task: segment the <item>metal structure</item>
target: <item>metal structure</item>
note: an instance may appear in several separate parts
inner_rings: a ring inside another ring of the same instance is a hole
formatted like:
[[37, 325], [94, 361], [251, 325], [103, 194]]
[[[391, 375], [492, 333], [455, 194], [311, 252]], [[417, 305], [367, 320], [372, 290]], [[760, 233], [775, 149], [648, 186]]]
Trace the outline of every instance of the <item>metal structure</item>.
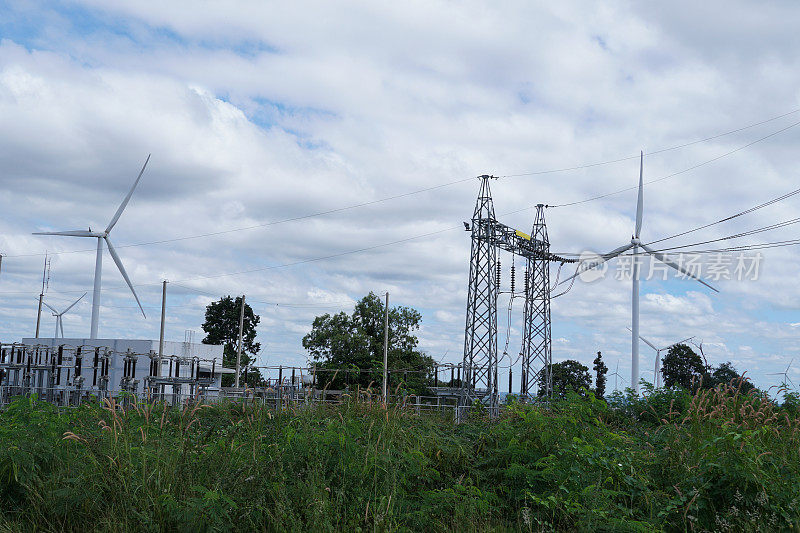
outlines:
[[101, 346], [15, 344], [0, 344], [0, 407], [16, 397], [35, 394], [41, 399], [59, 405], [78, 405], [89, 398], [105, 398], [125, 393], [142, 398], [161, 398], [178, 404], [185, 399], [213, 397], [220, 395], [221, 373], [231, 373], [231, 369], [223, 369], [217, 359], [208, 360], [190, 356], [172, 355], [160, 357], [154, 350], [144, 353], [133, 353], [130, 349], [117, 351]]
[[96, 264], [95, 264], [90, 339], [96, 339], [98, 334], [102, 271], [103, 245], [105, 243], [112, 258], [130, 289], [144, 317], [146, 316], [128, 275], [109, 237], [111, 231], [119, 220], [143, 174], [149, 160], [149, 155], [132, 187], [115, 213], [105, 230], [101, 231], [83, 230], [52, 232], [37, 232], [33, 235], [47, 235], [97, 238]]
[[[233, 374], [235, 369], [221, 367], [221, 357], [205, 358], [185, 353], [181, 355], [160, 354], [154, 349], [144, 352], [93, 345], [1, 343], [0, 348], [0, 409], [20, 397], [35, 395], [40, 400], [67, 407], [106, 398], [117, 398], [124, 405], [134, 402], [161, 402], [177, 405], [187, 402], [213, 403], [221, 401], [246, 401], [280, 409], [305, 404], [333, 404], [353, 401], [379, 403], [389, 400], [395, 406], [420, 414], [426, 413], [453, 414], [458, 411], [458, 398], [451, 386], [461, 375], [460, 365], [436, 365], [433, 373], [434, 385], [429, 396], [405, 393], [400, 387], [390, 388], [388, 400], [375, 388], [349, 384], [344, 390], [331, 390], [331, 385], [336, 376], [356, 379], [363, 374], [378, 376], [382, 369], [329, 368], [278, 366], [245, 366], [242, 372], [246, 384], [249, 372], [257, 371], [264, 376], [256, 386], [226, 388], [221, 385], [222, 374]], [[386, 370], [399, 386], [412, 374], [422, 372], [427, 375], [430, 369], [395, 368]], [[445, 381], [439, 382], [440, 373], [445, 375]]]
[[[538, 204], [531, 239], [537, 252], [534, 258], [527, 261], [525, 284], [525, 300], [523, 329], [521, 397], [527, 398], [532, 395], [538, 372], [545, 368], [549, 369], [552, 362], [549, 259], [550, 261], [549, 240], [544, 215], [544, 205]], [[543, 394], [548, 397], [552, 394], [552, 374], [548, 371], [543, 374], [543, 382], [538, 385], [545, 390]]]
[[499, 405], [497, 330], [497, 299], [499, 291], [499, 263], [496, 250], [503, 250], [526, 259], [525, 277], [523, 342], [521, 351], [522, 365], [521, 398], [531, 398], [537, 384], [536, 375], [543, 371], [545, 396], [551, 393], [551, 379], [549, 370], [551, 363], [550, 292], [549, 263], [553, 261], [564, 263], [573, 261], [550, 254], [543, 204], [538, 205], [532, 236], [501, 223], [496, 219], [489, 181], [494, 176], [482, 175], [480, 179], [480, 187], [471, 224], [465, 223], [466, 230], [471, 231], [471, 251], [463, 362], [464, 378], [461, 382], [460, 405], [466, 409], [476, 401], [483, 403], [495, 415]]

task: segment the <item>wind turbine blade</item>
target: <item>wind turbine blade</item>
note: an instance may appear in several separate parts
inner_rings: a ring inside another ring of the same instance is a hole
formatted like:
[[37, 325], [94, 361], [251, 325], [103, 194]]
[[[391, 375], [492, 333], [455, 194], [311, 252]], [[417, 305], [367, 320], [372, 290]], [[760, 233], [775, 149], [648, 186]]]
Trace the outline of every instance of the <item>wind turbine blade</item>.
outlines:
[[643, 209], [643, 150], [640, 154], [640, 175], [638, 189], [637, 209], [636, 216], [635, 237], [639, 239], [642, 225]]
[[84, 293], [84, 294], [69, 306], [61, 312], [61, 316], [62, 315], [66, 313], [79, 302], [82, 298], [86, 296], [87, 293]]
[[63, 339], [65, 337], [63, 327], [63, 321], [60, 316], [59, 319], [59, 326], [61, 334], [61, 338]]
[[677, 345], [683, 344], [688, 341], [694, 338], [694, 336], [692, 336], [690, 337], [677, 342], [671, 344], [661, 349], [664, 350], [665, 350]]
[[150, 153], [148, 156], [138, 176], [129, 192], [119, 207], [105, 231], [109, 233], [116, 224], [127, 205], [145, 170], [150, 158]]
[[608, 253], [601, 255], [597, 258], [590, 261], [584, 261], [579, 263], [575, 273], [571, 276], [559, 283], [559, 285], [566, 283], [578, 276], [585, 271], [593, 269], [614, 258], [633, 247], [635, 244], [629, 243], [618, 248]]
[[649, 346], [657, 352], [658, 352], [658, 349], [654, 346], [655, 345], [640, 335], [639, 338]]
[[103, 235], [98, 233], [89, 231], [81, 230], [74, 230], [72, 231], [48, 232], [35, 232], [31, 234], [36, 235], [49, 235], [64, 236], [87, 237], [102, 237]]
[[714, 287], [682, 267], [662, 254], [653, 250], [653, 249], [644, 244], [639, 244], [642, 248], [665, 264], [693, 279], [706, 286], [716, 292], [720, 291]]
[[[643, 336], [639, 335], [639, 339], [646, 343], [649, 346], [657, 352], [660, 351], [652, 343], [645, 338]], [[632, 332], [631, 328], [630, 327], [626, 327], [627, 330]]]
[[42, 301], [43, 305], [44, 305], [52, 311], [53, 313], [58, 314], [58, 311], [48, 304], [46, 302]]
[[133, 294], [142, 313], [145, 318], [147, 317], [144, 312], [138, 297], [135, 291], [128, 275], [116, 251], [108, 237], [105, 237], [105, 240], [112, 258], [117, 266], [119, 270]]

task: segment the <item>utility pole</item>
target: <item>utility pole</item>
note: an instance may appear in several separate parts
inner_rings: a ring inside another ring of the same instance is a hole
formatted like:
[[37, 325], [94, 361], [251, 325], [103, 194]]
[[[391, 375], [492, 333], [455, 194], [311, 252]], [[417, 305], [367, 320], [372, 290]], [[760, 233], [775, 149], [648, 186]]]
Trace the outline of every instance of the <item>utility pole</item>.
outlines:
[[47, 255], [46, 253], [44, 262], [42, 282], [42, 288], [39, 297], [36, 327], [35, 338], [39, 338], [40, 324], [41, 314], [43, 299], [43, 295], [45, 291], [46, 280], [48, 267], [48, 262]]
[[161, 371], [163, 351], [164, 340], [165, 330], [165, 313], [167, 289], [167, 281], [164, 279], [162, 287], [162, 300], [161, 313], [160, 334], [159, 341], [158, 362], [158, 366], [156, 374], [157, 376], [161, 376]]
[[383, 367], [383, 400], [388, 406], [388, 327], [389, 305], [389, 292], [387, 291], [385, 298], [385, 310], [384, 333]]
[[245, 295], [242, 295], [241, 308], [240, 314], [239, 329], [238, 342], [236, 363], [235, 386], [238, 389], [240, 385], [240, 367], [241, 357], [243, 338], [243, 323], [245, 307]]

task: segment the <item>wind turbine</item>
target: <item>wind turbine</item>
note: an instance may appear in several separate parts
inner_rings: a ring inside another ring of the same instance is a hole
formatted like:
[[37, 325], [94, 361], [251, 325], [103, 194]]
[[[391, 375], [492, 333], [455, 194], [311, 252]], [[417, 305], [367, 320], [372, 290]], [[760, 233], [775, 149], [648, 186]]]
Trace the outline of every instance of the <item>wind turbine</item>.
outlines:
[[788, 376], [788, 373], [794, 359], [792, 359], [784, 372], [773, 373], [769, 373], [765, 375], [780, 375], [784, 376], [784, 379], [783, 384], [785, 385], [788, 383], [786, 382], [791, 383], [793, 387], [797, 387], [796, 386]]
[[[668, 350], [674, 346], [684, 343], [694, 338], [694, 336], [685, 339], [662, 348], [658, 348], [651, 342], [642, 336], [640, 334], [639, 338], [649, 346], [655, 350], [656, 354], [654, 370], [655, 377], [654, 379], [656, 388], [662, 388], [662, 377], [660, 372], [661, 352]], [[626, 328], [630, 331], [631, 331], [631, 328]]]
[[633, 261], [632, 284], [632, 336], [631, 340], [632, 350], [631, 380], [634, 391], [638, 394], [639, 388], [639, 279], [639, 266], [638, 257], [640, 253], [640, 247], [647, 254], [652, 255], [663, 263], [717, 292], [718, 290], [664, 255], [654, 250], [640, 240], [643, 212], [643, 152], [640, 152], [640, 171], [635, 225], [634, 232], [629, 243], [619, 247], [606, 254], [602, 255], [597, 259], [582, 262], [578, 267], [575, 274], [561, 283], [565, 283], [580, 275], [584, 271], [595, 268], [627, 251], [632, 250]]
[[90, 338], [96, 340], [98, 329], [102, 270], [103, 242], [107, 245], [111, 256], [134, 296], [139, 307], [144, 317], [146, 316], [128, 275], [118, 255], [109, 238], [109, 234], [120, 218], [142, 176], [150, 158], [149, 154], [144, 164], [132, 187], [112, 218], [105, 230], [100, 232], [93, 232], [90, 227], [88, 231], [81, 230], [54, 232], [37, 232], [33, 235], [50, 235], [97, 238], [96, 264], [95, 265]]
[[54, 317], [56, 317], [56, 326], [54, 338], [59, 338], [59, 331], [60, 329], [61, 338], [64, 338], [63, 324], [62, 320], [62, 316], [65, 314], [81, 300], [88, 293], [85, 293], [74, 302], [62, 311], [60, 313], [54, 308], [46, 302], [41, 302], [51, 310]]
[[619, 360], [618, 360], [616, 365], [615, 372], [610, 375], [615, 376], [615, 391], [619, 390], [618, 389], [618, 382], [619, 378], [622, 378], [624, 383], [625, 379], [620, 376], [618, 372], [619, 364]]

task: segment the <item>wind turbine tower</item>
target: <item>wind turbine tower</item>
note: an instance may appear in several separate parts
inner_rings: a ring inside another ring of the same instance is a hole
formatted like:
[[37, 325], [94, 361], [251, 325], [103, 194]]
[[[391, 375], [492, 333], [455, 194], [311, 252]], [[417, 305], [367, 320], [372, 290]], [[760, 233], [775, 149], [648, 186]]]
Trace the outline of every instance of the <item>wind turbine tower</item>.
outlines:
[[59, 329], [61, 338], [64, 338], [63, 324], [62, 320], [62, 316], [65, 314], [81, 300], [88, 293], [84, 293], [84, 294], [62, 311], [60, 313], [54, 308], [45, 302], [41, 302], [51, 310], [53, 315], [56, 319], [56, 326], [54, 338], [59, 338]]
[[639, 287], [640, 283], [639, 274], [639, 255], [649, 254], [675, 270], [695, 280], [716, 292], [720, 292], [716, 288], [707, 283], [697, 276], [677, 263], [643, 243], [640, 238], [643, 214], [643, 152], [640, 152], [640, 171], [634, 232], [629, 243], [624, 245], [594, 259], [582, 262], [575, 273], [561, 283], [566, 283], [588, 270], [595, 268], [631, 249], [633, 258], [632, 281], [631, 329], [632, 333], [631, 340], [632, 355], [631, 374], [631, 385], [635, 392], [639, 392], [639, 336], [639, 300], [640, 294]]
[[139, 182], [150, 159], [149, 154], [136, 180], [104, 231], [97, 232], [90, 229], [88, 231], [78, 230], [55, 232], [37, 232], [33, 235], [50, 235], [80, 237], [89, 237], [97, 239], [97, 246], [92, 305], [90, 339], [96, 339], [98, 331], [102, 269], [103, 245], [105, 243], [112, 258], [131, 291], [144, 317], [146, 316], [128, 275], [109, 237], [111, 231], [118, 221]]
[[[618, 389], [618, 380], [622, 377], [619, 373], [618, 371], [619, 367], [619, 360], [617, 360], [616, 369], [615, 367], [615, 372], [610, 375], [615, 376], [615, 391], [619, 390]], [[624, 383], [624, 378], [622, 378]]]
[[[662, 376], [660, 371], [661, 367], [661, 353], [677, 345], [682, 344], [694, 338], [694, 336], [685, 339], [662, 348], [657, 348], [652, 342], [640, 335], [639, 338], [655, 351], [656, 355], [654, 369], [654, 384], [656, 388], [662, 388]], [[630, 331], [630, 327], [626, 329]]]
[[788, 375], [789, 371], [794, 359], [792, 359], [784, 372], [770, 373], [766, 375], [780, 375], [784, 376], [784, 380], [781, 384], [787, 387], [790, 382], [793, 388], [795, 385]]

